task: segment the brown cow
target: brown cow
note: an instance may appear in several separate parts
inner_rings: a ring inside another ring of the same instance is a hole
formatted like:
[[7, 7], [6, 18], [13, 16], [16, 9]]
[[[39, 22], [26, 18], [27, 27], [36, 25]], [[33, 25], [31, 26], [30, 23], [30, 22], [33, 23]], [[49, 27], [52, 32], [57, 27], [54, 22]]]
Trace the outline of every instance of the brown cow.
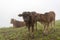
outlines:
[[54, 26], [55, 24], [55, 13], [52, 11], [48, 12], [44, 13], [46, 14], [41, 14], [41, 13], [37, 15], [37, 20], [38, 18], [37, 22], [38, 21], [42, 24], [44, 25], [44, 33], [48, 31], [49, 24], [51, 23], [51, 25], [53, 20], [54, 22]]
[[26, 26], [25, 25], [25, 22], [14, 20], [16, 19], [11, 19], [11, 24], [13, 24], [13, 27], [17, 28], [22, 27]]
[[44, 32], [48, 32], [48, 28], [50, 23], [52, 24], [52, 21], [54, 21], [54, 26], [55, 24], [55, 13], [52, 11], [48, 12], [44, 13], [46, 14], [40, 14], [38, 21], [42, 23], [44, 26]]
[[[45, 15], [46, 15], [47, 23], [48, 26], [46, 27], [48, 27], [51, 22], [51, 26], [52, 26], [52, 22], [53, 22], [55, 27], [55, 12], [51, 11], [50, 12], [46, 12]], [[48, 29], [49, 28], [47, 28], [47, 29]]]

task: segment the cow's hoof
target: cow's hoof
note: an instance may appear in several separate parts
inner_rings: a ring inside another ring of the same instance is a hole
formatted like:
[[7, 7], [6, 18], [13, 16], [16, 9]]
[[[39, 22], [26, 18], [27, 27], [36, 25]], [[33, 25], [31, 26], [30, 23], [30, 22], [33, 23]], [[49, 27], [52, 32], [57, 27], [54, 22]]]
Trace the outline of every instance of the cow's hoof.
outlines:
[[30, 37], [33, 39], [34, 39], [34, 36]]
[[34, 39], [34, 35], [31, 35], [31, 39]]
[[43, 36], [47, 36], [48, 34], [49, 33], [44, 33], [43, 31]]

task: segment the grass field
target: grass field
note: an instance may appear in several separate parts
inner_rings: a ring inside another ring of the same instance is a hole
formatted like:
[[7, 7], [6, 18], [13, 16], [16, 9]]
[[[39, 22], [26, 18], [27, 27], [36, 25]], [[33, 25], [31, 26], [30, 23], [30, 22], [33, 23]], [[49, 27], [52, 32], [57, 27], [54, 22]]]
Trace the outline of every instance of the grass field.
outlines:
[[43, 32], [42, 34], [43, 30], [43, 24], [42, 26], [39, 22], [38, 25], [37, 24], [38, 27], [38, 31], [34, 31], [34, 39], [29, 38], [28, 33], [28, 31], [26, 27], [16, 28], [0, 28], [0, 40], [30, 40], [28, 39], [33, 40], [60, 40], [60, 20], [56, 21], [56, 26], [54, 27], [55, 31], [53, 33], [52, 29], [49, 34], [47, 36], [43, 36]]

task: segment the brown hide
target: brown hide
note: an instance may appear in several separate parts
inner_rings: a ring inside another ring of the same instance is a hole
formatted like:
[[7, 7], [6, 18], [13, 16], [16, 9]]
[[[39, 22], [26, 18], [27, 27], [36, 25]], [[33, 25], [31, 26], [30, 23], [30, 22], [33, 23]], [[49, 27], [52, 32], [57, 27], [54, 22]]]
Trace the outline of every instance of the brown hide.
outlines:
[[11, 24], [13, 24], [13, 27], [17, 27], [16, 28], [25, 26], [25, 22], [14, 20], [16, 19], [11, 19]]

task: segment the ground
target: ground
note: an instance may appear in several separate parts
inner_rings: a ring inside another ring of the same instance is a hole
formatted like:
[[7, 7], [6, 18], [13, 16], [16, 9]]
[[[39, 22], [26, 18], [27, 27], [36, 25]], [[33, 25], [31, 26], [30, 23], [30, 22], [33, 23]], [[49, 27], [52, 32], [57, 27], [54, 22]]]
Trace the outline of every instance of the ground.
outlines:
[[56, 24], [55, 27], [52, 28], [54, 29], [53, 31], [50, 27], [51, 30], [50, 30], [48, 35], [43, 35], [43, 25], [41, 25], [38, 21], [38, 25], [36, 26], [38, 26], [38, 30], [36, 31], [35, 29], [34, 34], [34, 39], [32, 39], [28, 36], [28, 32], [27, 27], [15, 28], [10, 28], [12, 27], [8, 28], [0, 28], [0, 40], [60, 40], [60, 20], [58, 20], [57, 22], [56, 20]]

